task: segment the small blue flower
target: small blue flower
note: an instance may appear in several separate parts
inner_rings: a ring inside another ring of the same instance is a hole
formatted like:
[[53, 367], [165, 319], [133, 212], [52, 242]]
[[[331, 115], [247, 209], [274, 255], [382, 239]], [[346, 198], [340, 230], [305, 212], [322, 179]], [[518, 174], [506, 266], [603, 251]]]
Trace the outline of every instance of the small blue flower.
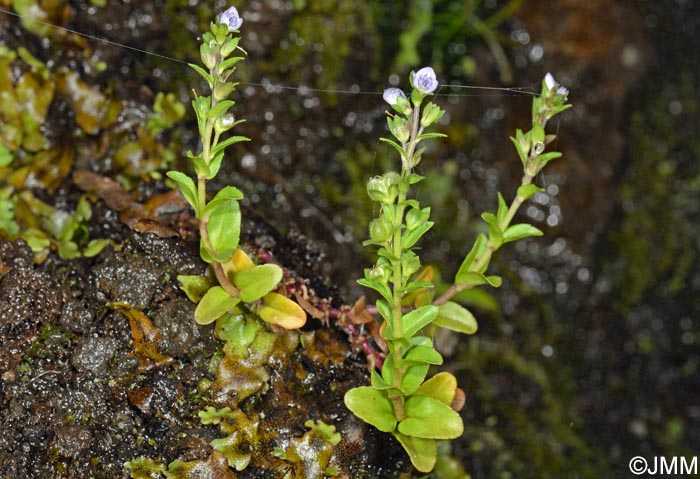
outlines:
[[434, 70], [430, 67], [424, 67], [414, 74], [413, 81], [413, 86], [423, 94], [429, 94], [434, 92], [437, 88], [438, 84]]
[[557, 89], [557, 94], [564, 96], [567, 96], [569, 92], [570, 91], [566, 88], [561, 86]]
[[232, 6], [217, 15], [217, 23], [227, 25], [230, 32], [239, 30], [243, 22], [236, 8]]
[[392, 88], [384, 89], [383, 95], [383, 99], [390, 105], [396, 105], [400, 97], [401, 98], [407, 98], [403, 91], [398, 88]]

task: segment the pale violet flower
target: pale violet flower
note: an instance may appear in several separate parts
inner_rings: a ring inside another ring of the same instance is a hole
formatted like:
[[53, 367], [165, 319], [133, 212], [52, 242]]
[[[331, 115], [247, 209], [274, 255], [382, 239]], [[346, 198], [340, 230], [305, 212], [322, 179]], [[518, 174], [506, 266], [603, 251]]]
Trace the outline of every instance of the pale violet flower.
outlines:
[[398, 88], [392, 88], [388, 88], [384, 90], [383, 95], [383, 99], [390, 105], [396, 105], [400, 97], [401, 98], [407, 98], [403, 91]]
[[240, 17], [236, 8], [232, 6], [217, 15], [217, 23], [224, 24], [228, 26], [229, 31], [239, 30], [244, 20]]
[[566, 97], [570, 91], [568, 89], [558, 84], [552, 74], [548, 72], [545, 76], [544, 81], [545, 85], [549, 91], [551, 91], [556, 88], [555, 93], [562, 96]]
[[546, 86], [548, 90], [552, 90], [556, 85], [556, 81], [551, 73], [548, 72], [545, 76], [544, 81]]
[[438, 84], [434, 70], [430, 67], [425, 67], [415, 72], [413, 79], [413, 86], [423, 94], [429, 94], [434, 92], [437, 88]]

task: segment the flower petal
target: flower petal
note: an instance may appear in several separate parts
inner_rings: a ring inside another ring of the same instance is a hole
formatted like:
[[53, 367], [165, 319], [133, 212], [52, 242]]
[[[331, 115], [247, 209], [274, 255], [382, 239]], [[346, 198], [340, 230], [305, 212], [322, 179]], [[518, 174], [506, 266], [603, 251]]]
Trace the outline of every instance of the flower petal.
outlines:
[[413, 78], [413, 84], [414, 88], [418, 89], [421, 93], [425, 94], [429, 94], [434, 92], [437, 88], [438, 84], [434, 70], [430, 67], [425, 67], [416, 72]]
[[228, 25], [229, 31], [234, 31], [239, 30], [243, 22], [236, 8], [232, 6], [223, 12], [217, 15], [217, 23], [222, 24]]
[[397, 103], [399, 98], [407, 98], [403, 91], [397, 88], [386, 88], [383, 93], [383, 99], [389, 104], [393, 106]]

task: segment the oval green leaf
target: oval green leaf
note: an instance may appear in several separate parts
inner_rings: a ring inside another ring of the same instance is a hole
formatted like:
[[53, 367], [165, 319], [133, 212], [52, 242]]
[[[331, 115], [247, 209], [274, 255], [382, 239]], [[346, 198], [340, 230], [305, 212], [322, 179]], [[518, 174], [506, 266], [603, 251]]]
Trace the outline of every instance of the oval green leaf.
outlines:
[[503, 235], [503, 243], [506, 243], [518, 240], [523, 238], [537, 236], [542, 236], [543, 232], [536, 227], [529, 224], [517, 224], [507, 228]]
[[210, 207], [204, 215], [207, 222], [206, 226], [211, 248], [208, 252], [215, 261], [220, 262], [225, 262], [229, 260], [239, 243], [240, 233], [241, 213], [238, 201], [234, 200], [223, 200]]
[[426, 381], [414, 392], [413, 396], [426, 396], [440, 401], [449, 406], [453, 401], [457, 387], [457, 382], [455, 377], [451, 374], [447, 372], [441, 372]]
[[435, 466], [437, 457], [437, 446], [435, 440], [408, 436], [397, 432], [392, 433], [400, 443], [407, 453], [414, 467], [419, 471], [425, 473], [432, 471]]
[[243, 302], [250, 303], [256, 301], [272, 291], [278, 285], [282, 278], [283, 272], [280, 266], [273, 264], [259, 265], [253, 268], [235, 273], [233, 277], [233, 283], [240, 291], [240, 297]]
[[398, 424], [398, 431], [403, 434], [416, 437], [432, 439], [453, 439], [460, 436], [463, 432], [464, 428], [461, 416], [448, 405], [430, 397], [413, 395], [404, 403], [405, 411], [408, 417]]
[[394, 413], [392, 404], [386, 392], [365, 386], [352, 389], [347, 392], [344, 397], [344, 403], [354, 414], [364, 421], [372, 425], [382, 432], [393, 432], [397, 423]]
[[199, 324], [205, 325], [209, 324], [225, 314], [233, 311], [241, 299], [232, 297], [220, 286], [216, 286], [211, 288], [204, 294], [195, 311], [195, 321]]
[[184, 291], [190, 300], [195, 303], [199, 302], [210, 288], [212, 286], [206, 277], [198, 275], [178, 275], [177, 279], [180, 284], [180, 288]]
[[404, 338], [409, 339], [424, 327], [431, 323], [437, 316], [438, 312], [438, 307], [433, 305], [425, 305], [402, 316], [402, 332]]
[[290, 299], [278, 293], [268, 293], [263, 298], [263, 303], [256, 313], [266, 322], [280, 326], [286, 329], [297, 329], [302, 327], [306, 321], [306, 313], [299, 305]]
[[434, 322], [435, 325], [465, 334], [473, 334], [477, 331], [478, 327], [477, 321], [471, 312], [457, 303], [450, 301], [440, 305], [438, 315]]

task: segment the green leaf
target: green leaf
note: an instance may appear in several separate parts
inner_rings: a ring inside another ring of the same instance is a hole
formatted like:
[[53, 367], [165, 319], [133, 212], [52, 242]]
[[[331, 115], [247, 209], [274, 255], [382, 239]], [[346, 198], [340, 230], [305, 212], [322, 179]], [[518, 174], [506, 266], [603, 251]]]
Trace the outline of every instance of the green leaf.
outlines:
[[219, 69], [220, 71], [224, 71], [235, 65], [237, 63], [245, 59], [244, 57], [231, 57], [220, 64]]
[[198, 198], [197, 189], [192, 178], [181, 172], [172, 170], [167, 172], [166, 175], [174, 181], [175, 181], [184, 197], [193, 208], [196, 216], [198, 219], [200, 215], [200, 210], [198, 202]]
[[460, 305], [454, 302], [449, 301], [440, 305], [438, 315], [434, 322], [435, 325], [465, 334], [474, 334], [478, 328], [477, 322], [472, 313]]
[[184, 291], [190, 300], [195, 303], [198, 303], [210, 288], [211, 286], [210, 282], [205, 276], [195, 275], [178, 275], [177, 279], [180, 284], [180, 288]]
[[218, 191], [214, 198], [208, 203], [207, 207], [214, 205], [219, 201], [226, 200], [234, 200], [238, 201], [243, 199], [244, 197], [243, 193], [237, 188], [232, 186], [226, 186]]
[[199, 324], [206, 325], [216, 320], [225, 314], [233, 311], [236, 306], [240, 302], [240, 298], [231, 297], [221, 286], [214, 286], [208, 290], [199, 303], [195, 311], [195, 321]]
[[421, 363], [417, 364], [414, 364], [407, 367], [401, 382], [401, 392], [405, 395], [409, 395], [414, 393], [424, 381], [427, 375], [430, 365], [426, 363]]
[[379, 293], [386, 300], [391, 303], [393, 300], [393, 295], [389, 287], [385, 284], [378, 281], [365, 278], [357, 279], [357, 283], [368, 288], [373, 289]]
[[545, 189], [538, 186], [534, 184], [530, 183], [530, 184], [520, 186], [517, 191], [517, 195], [524, 199], [528, 199], [535, 195], [536, 193], [545, 191]]
[[477, 286], [484, 284], [488, 284], [493, 287], [500, 287], [502, 283], [502, 279], [498, 276], [486, 276], [482, 273], [472, 272], [462, 273], [455, 281], [455, 284], [462, 285], [469, 287]]
[[232, 136], [223, 141], [219, 142], [212, 150], [211, 155], [215, 155], [223, 150], [227, 147], [233, 144], [240, 142], [246, 141], [250, 141], [250, 139], [246, 137], [242, 136]]
[[371, 383], [372, 387], [379, 390], [390, 389], [392, 386], [386, 382], [382, 376], [374, 369], [371, 372]]
[[544, 127], [540, 123], [534, 122], [532, 128], [528, 134], [530, 135], [530, 139], [533, 145], [537, 143], [543, 143], [545, 139], [545, 134]]
[[[528, 152], [524, 150], [524, 149], [518, 140], [519, 139], [513, 138], [515, 137], [510, 137], [510, 139], [514, 145], [523, 165], [525, 165], [527, 161]], [[520, 130], [517, 131], [520, 132]]]
[[278, 293], [268, 293], [263, 298], [263, 303], [257, 310], [257, 314], [266, 322], [277, 325], [289, 330], [301, 328], [306, 323], [306, 313], [299, 305], [290, 299]]
[[200, 74], [207, 82], [210, 86], [211, 87], [214, 83], [214, 78], [205, 70], [201, 67], [195, 64], [188, 64], [188, 65]]
[[191, 160], [197, 175], [203, 175], [207, 178], [211, 176], [211, 172], [209, 166], [200, 155], [194, 155], [188, 152], [188, 157]]
[[382, 141], [389, 144], [397, 150], [399, 154], [402, 159], [404, 158], [406, 153], [405, 153], [403, 149], [399, 144], [392, 140], [385, 138], [380, 138], [380, 141]]
[[220, 151], [212, 157], [211, 161], [209, 162], [208, 167], [209, 173], [205, 175], [206, 179], [210, 180], [217, 175], [221, 165], [224, 155], [224, 151]]
[[434, 133], [425, 133], [418, 136], [416, 138], [417, 141], [421, 141], [425, 139], [434, 138], [442, 138], [447, 137], [447, 135], [442, 133], [432, 132]]
[[487, 248], [487, 237], [483, 234], [479, 234], [472, 248], [461, 265], [455, 277], [455, 284], [462, 284], [461, 277], [470, 272], [475, 260], [483, 255]]
[[404, 406], [407, 417], [398, 424], [398, 431], [402, 434], [410, 436], [433, 439], [453, 439], [459, 437], [463, 432], [464, 428], [461, 416], [448, 405], [441, 401], [427, 396], [418, 396], [414, 395], [407, 399]]
[[503, 235], [503, 243], [506, 243], [528, 237], [538, 236], [542, 236], [543, 232], [534, 226], [527, 224], [518, 224], [508, 227]]
[[9, 165], [13, 161], [14, 157], [12, 151], [8, 148], [0, 141], [0, 168]]
[[431, 323], [436, 317], [438, 313], [438, 307], [433, 305], [425, 305], [402, 316], [402, 330], [404, 338], [409, 339], [424, 327]]
[[345, 394], [344, 401], [346, 407], [362, 420], [375, 427], [382, 432], [392, 432], [396, 427], [397, 422], [394, 415], [393, 406], [386, 392], [365, 386], [351, 389]]
[[207, 116], [208, 119], [215, 119], [221, 116], [231, 107], [236, 103], [231, 100], [224, 100], [217, 103], [208, 111]]
[[[413, 185], [422, 181], [426, 178], [425, 177], [414, 173], [413, 173], [408, 176], [408, 183], [409, 185]], [[420, 206], [417, 201], [414, 204], [416, 208], [420, 208]], [[412, 200], [408, 200], [406, 201], [410, 201]]]
[[421, 237], [432, 227], [434, 223], [428, 220], [427, 222], [417, 227], [413, 230], [404, 232], [402, 239], [401, 247], [405, 250], [410, 248], [414, 246]]
[[404, 361], [437, 365], [443, 364], [443, 359], [439, 352], [432, 346], [418, 346], [410, 349], [404, 357]]
[[386, 301], [380, 298], [376, 303], [377, 310], [382, 317], [386, 322], [390, 323], [392, 322], [393, 314], [390, 304]]
[[104, 248], [111, 244], [112, 244], [112, 240], [104, 238], [94, 239], [89, 242], [84, 249], [82, 253], [83, 257], [93, 257], [100, 253]]
[[222, 263], [229, 260], [239, 243], [240, 233], [241, 214], [239, 205], [237, 200], [227, 199], [221, 199], [221, 200], [209, 205], [204, 209], [203, 216], [206, 222], [206, 227], [211, 247], [206, 250], [213, 260]]
[[487, 223], [489, 231], [489, 244], [496, 250], [502, 245], [503, 241], [503, 232], [499, 224], [499, 221], [497, 217], [491, 213], [486, 212], [481, 215], [483, 220]]
[[499, 191], [498, 194], [498, 208], [496, 217], [498, 222], [500, 223], [504, 219], [507, 214], [508, 210], [508, 207], [501, 193]]
[[558, 158], [562, 156], [562, 153], [558, 152], [550, 152], [539, 155], [536, 160], [544, 167], [547, 163], [554, 159]]
[[407, 453], [414, 467], [419, 471], [425, 473], [432, 471], [435, 466], [437, 458], [437, 448], [436, 441], [432, 439], [427, 439], [416, 437], [407, 436], [397, 432], [392, 433], [400, 443]]
[[240, 299], [246, 303], [251, 303], [261, 298], [272, 291], [278, 285], [282, 278], [283, 273], [282, 268], [275, 264], [263, 264], [247, 270], [236, 272], [233, 277], [233, 284], [240, 290], [239, 295]]
[[457, 382], [455, 377], [451, 374], [447, 372], [440, 372], [426, 381], [413, 393], [413, 396], [426, 396], [437, 400], [449, 406], [454, 399], [457, 387]]

